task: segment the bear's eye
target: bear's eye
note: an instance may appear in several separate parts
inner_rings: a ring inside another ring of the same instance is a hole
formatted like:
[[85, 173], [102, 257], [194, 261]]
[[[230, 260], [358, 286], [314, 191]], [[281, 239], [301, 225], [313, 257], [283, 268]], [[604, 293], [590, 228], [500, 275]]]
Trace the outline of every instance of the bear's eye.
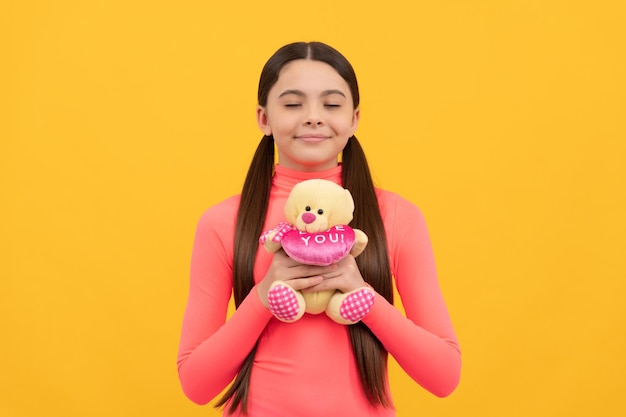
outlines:
[[324, 213], [323, 209], [320, 209], [316, 212], [320, 215], [322, 215]]
[[307, 212], [310, 211], [311, 211], [311, 207], [310, 206], [306, 206], [305, 209]]

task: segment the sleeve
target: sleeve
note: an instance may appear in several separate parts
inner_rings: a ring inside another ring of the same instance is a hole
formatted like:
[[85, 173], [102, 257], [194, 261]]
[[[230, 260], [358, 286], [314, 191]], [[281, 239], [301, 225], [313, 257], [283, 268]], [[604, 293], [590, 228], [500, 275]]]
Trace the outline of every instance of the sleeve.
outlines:
[[391, 224], [386, 224], [390, 248], [390, 259], [399, 295], [406, 313], [406, 317], [383, 297], [377, 294], [373, 308], [363, 320], [407, 374], [424, 388], [438, 397], [444, 397], [452, 393], [459, 383], [461, 366], [461, 355], [459, 345], [438, 282], [433, 253], [424, 217], [418, 208], [397, 196], [398, 202], [386, 208], [394, 210], [387, 219]]
[[184, 317], [177, 361], [179, 376], [183, 390], [189, 399], [199, 404], [206, 404], [222, 391], [234, 377], [271, 317], [271, 313], [262, 304], [255, 289], [250, 292], [230, 319], [226, 321], [228, 306], [232, 291], [232, 227], [225, 227], [223, 215], [210, 210], [200, 220], [196, 232], [191, 261], [189, 295]]

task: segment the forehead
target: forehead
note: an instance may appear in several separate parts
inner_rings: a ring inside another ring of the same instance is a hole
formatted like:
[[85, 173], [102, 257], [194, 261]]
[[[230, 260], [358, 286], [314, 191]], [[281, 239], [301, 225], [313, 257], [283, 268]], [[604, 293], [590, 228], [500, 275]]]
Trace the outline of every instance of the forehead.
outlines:
[[309, 94], [321, 93], [328, 90], [338, 90], [343, 92], [346, 97], [351, 97], [349, 87], [347, 83], [332, 66], [324, 62], [311, 60], [300, 59], [287, 63], [281, 70], [277, 81], [271, 90], [271, 94], [280, 95], [282, 91], [292, 89], [297, 89]]

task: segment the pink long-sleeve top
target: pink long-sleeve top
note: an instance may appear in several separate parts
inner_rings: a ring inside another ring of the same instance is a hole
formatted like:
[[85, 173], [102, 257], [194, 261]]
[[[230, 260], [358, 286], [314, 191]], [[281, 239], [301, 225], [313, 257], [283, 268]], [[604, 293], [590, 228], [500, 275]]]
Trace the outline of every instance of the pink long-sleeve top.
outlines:
[[[183, 391], [194, 403], [205, 404], [221, 393], [237, 374], [243, 361], [258, 340], [258, 346], [251, 376], [248, 412], [250, 417], [315, 416], [343, 414], [349, 416], [395, 416], [395, 410], [371, 406], [362, 390], [347, 327], [336, 323], [323, 314], [306, 316], [294, 323], [286, 323], [276, 320], [260, 300], [255, 289], [251, 291], [233, 315], [227, 321], [227, 311], [232, 289], [232, 270], [235, 222], [240, 198], [235, 196], [208, 209], [201, 218], [197, 228], [191, 263], [189, 296], [184, 318], [178, 357], [178, 369]], [[416, 206], [393, 193], [377, 189], [377, 195], [386, 231], [392, 272], [406, 315], [377, 293], [373, 308], [363, 320], [405, 371], [421, 386], [437, 396], [446, 396], [456, 388], [460, 378], [461, 358], [459, 347], [438, 283], [432, 250], [424, 218]], [[264, 231], [284, 220], [283, 208], [291, 188], [297, 183], [310, 178], [323, 178], [341, 184], [341, 166], [323, 172], [309, 173], [290, 170], [276, 165], [269, 205]], [[256, 283], [263, 279], [273, 257], [260, 246], [254, 270]]]

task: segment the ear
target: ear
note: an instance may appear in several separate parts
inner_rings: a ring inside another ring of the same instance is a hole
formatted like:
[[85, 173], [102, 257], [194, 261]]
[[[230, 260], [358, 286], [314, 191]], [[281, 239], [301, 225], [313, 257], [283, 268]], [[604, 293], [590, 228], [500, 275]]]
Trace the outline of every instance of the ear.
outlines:
[[260, 129], [266, 136], [270, 136], [272, 133], [271, 128], [269, 124], [267, 113], [264, 107], [258, 105], [256, 115], [257, 113], [257, 123]]
[[359, 120], [360, 118], [360, 109], [358, 108], [354, 110], [354, 112], [352, 120], [351, 132], [352, 132], [351, 136], [353, 136], [355, 133], [357, 129]]
[[344, 189], [344, 195], [345, 203], [344, 203], [349, 210], [350, 215], [352, 215], [354, 211], [354, 201], [352, 196], [349, 190], [348, 189]]
[[298, 209], [298, 201], [301, 197], [300, 196], [300, 183], [294, 186], [289, 194], [284, 206], [284, 212], [286, 220], [291, 223], [295, 223], [296, 220], [299, 214]]

